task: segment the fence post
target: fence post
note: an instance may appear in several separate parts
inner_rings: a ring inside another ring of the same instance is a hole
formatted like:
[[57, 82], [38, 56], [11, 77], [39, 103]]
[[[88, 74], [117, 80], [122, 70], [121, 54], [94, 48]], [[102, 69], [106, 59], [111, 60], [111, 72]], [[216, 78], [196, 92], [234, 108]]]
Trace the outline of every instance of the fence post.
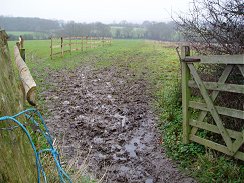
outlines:
[[72, 52], [71, 45], [71, 37], [70, 35], [69, 40], [70, 52], [70, 56], [71, 54], [71, 50]]
[[[183, 143], [187, 144], [188, 142], [189, 144], [189, 135], [190, 131], [189, 120], [190, 116], [189, 109], [189, 103], [191, 95], [191, 93], [188, 83], [190, 79], [190, 71], [187, 64], [181, 60], [182, 78], [182, 102], [183, 120]], [[190, 47], [188, 46], [182, 46], [181, 49], [181, 59], [183, 59], [187, 56], [190, 56]]]
[[86, 36], [86, 51], [88, 48], [88, 36]]
[[91, 35], [90, 40], [90, 47], [92, 50], [93, 46], [93, 37]]
[[63, 37], [61, 37], [61, 55], [63, 58]]
[[49, 39], [51, 40], [50, 47], [50, 52], [51, 60], [53, 57], [53, 52], [52, 48], [53, 50], [52, 43], [52, 37]]
[[81, 42], [82, 46], [81, 50], [83, 53], [83, 35], [81, 38]]
[[19, 49], [20, 55], [24, 62], [25, 62], [25, 57], [26, 59], [25, 54], [25, 50], [26, 49], [23, 48]]
[[89, 45], [90, 43], [90, 50], [92, 47], [92, 37], [90, 35], [90, 40]]

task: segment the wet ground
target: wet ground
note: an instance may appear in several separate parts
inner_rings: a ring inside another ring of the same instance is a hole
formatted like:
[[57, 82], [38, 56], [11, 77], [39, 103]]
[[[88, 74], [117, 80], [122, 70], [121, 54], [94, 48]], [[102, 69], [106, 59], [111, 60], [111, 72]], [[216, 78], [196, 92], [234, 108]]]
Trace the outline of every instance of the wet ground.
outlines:
[[157, 131], [156, 126], [156, 118], [149, 106], [151, 100], [147, 83], [143, 78], [137, 77], [125, 67], [118, 69], [114, 67], [97, 70], [89, 66], [85, 66], [76, 69], [75, 71], [64, 71], [51, 72], [48, 79], [55, 87], [43, 93], [47, 101], [50, 117], [46, 121], [48, 126], [53, 134], [58, 140], [63, 142], [63, 152], [68, 160], [79, 157], [79, 163], [82, 164], [90, 150], [89, 157], [88, 170], [92, 172], [95, 177], [100, 178], [106, 173], [104, 182], [114, 183], [119, 182], [143, 183], [186, 182], [196, 182], [191, 178], [184, 175], [177, 169], [176, 164], [166, 157], [164, 150], [160, 144], [160, 136]]

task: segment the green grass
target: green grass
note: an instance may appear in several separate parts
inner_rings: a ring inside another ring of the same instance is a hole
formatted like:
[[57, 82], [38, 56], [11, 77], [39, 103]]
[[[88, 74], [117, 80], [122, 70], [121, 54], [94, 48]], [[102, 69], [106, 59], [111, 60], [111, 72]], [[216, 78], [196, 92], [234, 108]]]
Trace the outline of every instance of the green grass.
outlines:
[[[83, 64], [90, 64], [99, 69], [113, 66], [121, 69], [126, 68], [134, 72], [136, 78], [143, 78], [149, 83], [150, 91], [154, 99], [152, 105], [161, 119], [158, 126], [162, 133], [163, 139], [163, 145], [166, 149], [169, 156], [178, 161], [182, 169], [187, 170], [201, 182], [241, 182], [244, 178], [244, 168], [234, 161], [223, 156], [214, 156], [215, 158], [211, 155], [212, 151], [207, 152], [203, 146], [193, 143], [186, 145], [182, 144], [182, 127], [181, 98], [180, 83], [179, 79], [180, 75], [180, 66], [178, 58], [174, 48], [170, 48], [160, 45], [154, 45], [153, 42], [138, 40], [114, 40], [111, 46], [102, 47], [85, 51], [83, 52], [79, 51], [73, 52], [70, 56], [67, 52], [63, 59], [58, 55], [55, 59], [51, 60], [49, 56], [50, 52], [50, 42], [48, 41], [25, 41], [27, 63], [37, 83], [38, 88], [40, 92], [49, 88], [51, 83], [46, 83], [45, 79], [48, 75], [49, 70], [54, 71], [64, 69], [74, 69]], [[44, 107], [45, 103], [39, 95], [39, 100]], [[15, 42], [9, 42], [12, 51]]]
[[36, 32], [20, 31], [7, 31], [7, 33], [10, 37], [11, 41], [12, 40], [18, 41], [18, 37], [21, 35], [23, 36], [24, 40], [43, 40], [48, 39], [49, 35], [50, 37], [49, 33], [40, 32]]

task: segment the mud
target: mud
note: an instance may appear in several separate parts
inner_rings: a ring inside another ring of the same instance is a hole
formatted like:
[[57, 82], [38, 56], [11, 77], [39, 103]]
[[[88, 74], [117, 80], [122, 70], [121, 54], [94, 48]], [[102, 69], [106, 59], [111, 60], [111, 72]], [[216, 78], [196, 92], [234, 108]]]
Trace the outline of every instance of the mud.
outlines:
[[66, 71], [50, 72], [48, 80], [56, 87], [52, 87], [47, 91], [42, 93], [47, 101], [48, 108], [51, 115], [46, 121], [52, 133], [59, 141], [63, 141], [63, 152], [68, 160], [78, 157], [81, 165], [90, 152], [89, 157], [88, 170], [92, 172], [95, 177], [100, 178], [106, 173], [105, 182], [157, 183], [172, 182], [195, 182], [193, 179], [184, 175], [176, 168], [176, 164], [166, 157], [163, 149], [160, 145], [160, 136], [156, 128], [156, 118], [149, 106], [151, 100], [147, 83], [144, 79], [136, 77], [126, 67], [118, 69], [114, 67], [97, 70], [89, 66], [78, 68], [74, 71]]

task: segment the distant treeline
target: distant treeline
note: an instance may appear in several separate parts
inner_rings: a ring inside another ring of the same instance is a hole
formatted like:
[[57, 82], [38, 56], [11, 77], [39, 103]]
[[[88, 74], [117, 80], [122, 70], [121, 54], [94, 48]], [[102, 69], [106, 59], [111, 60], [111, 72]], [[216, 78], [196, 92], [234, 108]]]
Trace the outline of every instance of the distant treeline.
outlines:
[[181, 38], [179, 33], [176, 30], [176, 26], [174, 22], [167, 22], [169, 23], [161, 22], [157, 22], [145, 21], [141, 24], [135, 24], [129, 23], [125, 21], [123, 21], [117, 24], [110, 24], [112, 33], [114, 38], [129, 39], [151, 39], [155, 40], [172, 41], [180, 41]]
[[[119, 23], [108, 24], [104, 24], [99, 22], [93, 23], [77, 23], [73, 21], [67, 22], [62, 21], [58, 20], [52, 20], [36, 18], [10, 17], [0, 16], [0, 28], [5, 29], [8, 33], [8, 31], [15, 31], [22, 32], [23, 36], [26, 40], [39, 39], [47, 39], [51, 36], [86, 36], [111, 37], [121, 39], [148, 39], [168, 41], [179, 41], [181, 38], [179, 33], [175, 30], [176, 28], [174, 22], [167, 22], [169, 23], [161, 22], [155, 22], [145, 21], [141, 24], [136, 24], [130, 23], [126, 21], [122, 21]], [[19, 35], [9, 32], [10, 40], [17, 40]]]
[[73, 21], [69, 21], [71, 22], [63, 23], [60, 29], [55, 32], [56, 35], [61, 36], [89, 36], [106, 37], [110, 37], [112, 36], [111, 32], [110, 27], [111, 26], [103, 24], [99, 22], [93, 23], [76, 23]]
[[60, 29], [60, 22], [55, 20], [42, 19], [38, 18], [34, 18], [18, 17], [10, 17], [0, 16], [0, 27], [6, 30], [7, 31], [19, 31], [38, 32], [42, 32], [53, 31], [59, 29]]

